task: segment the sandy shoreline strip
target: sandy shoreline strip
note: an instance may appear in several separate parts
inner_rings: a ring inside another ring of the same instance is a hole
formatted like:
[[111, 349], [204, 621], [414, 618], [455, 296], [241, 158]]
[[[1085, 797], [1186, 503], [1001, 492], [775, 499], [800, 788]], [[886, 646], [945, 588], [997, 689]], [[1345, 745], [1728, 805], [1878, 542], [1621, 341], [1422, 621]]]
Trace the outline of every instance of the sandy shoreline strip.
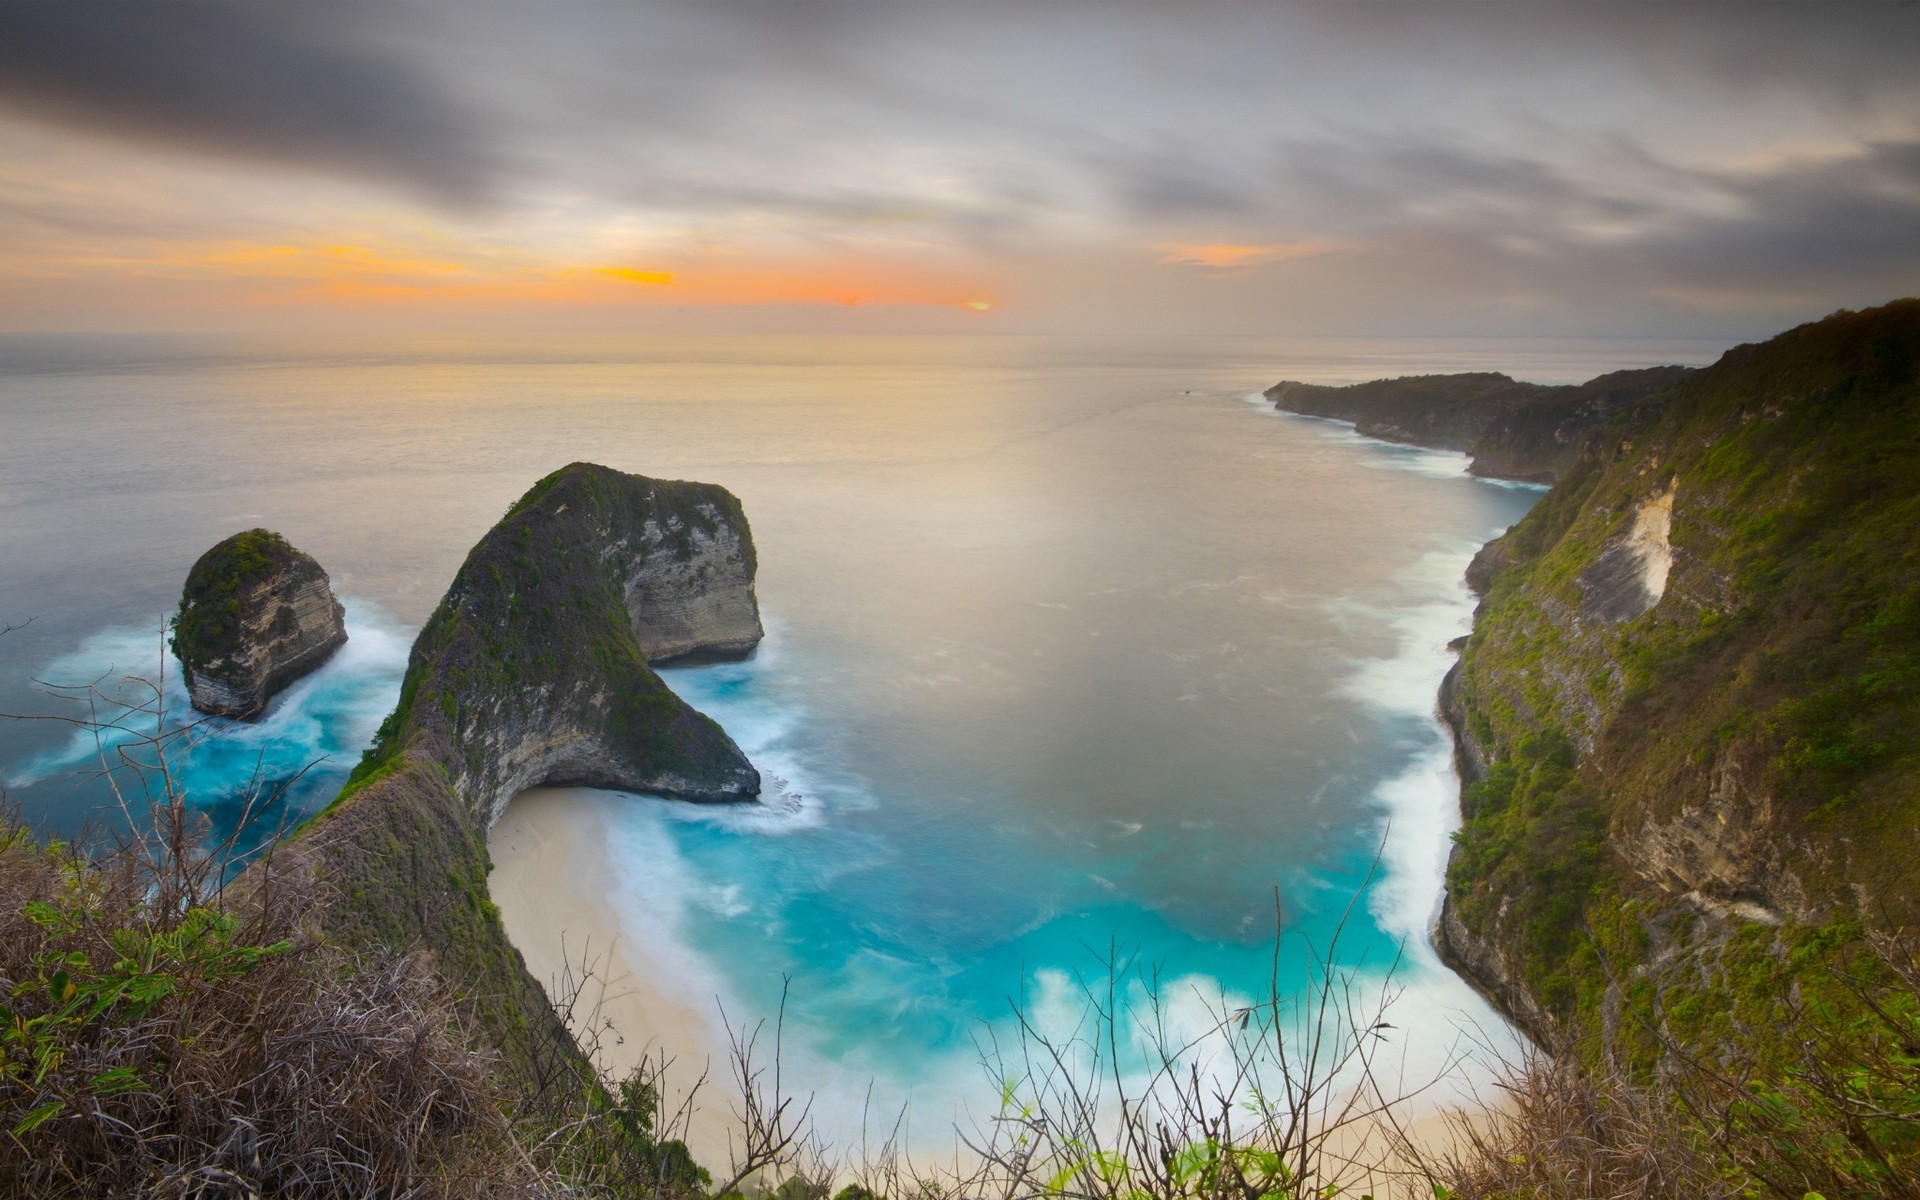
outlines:
[[689, 1142], [698, 1160], [716, 1172], [726, 1169], [733, 1089], [729, 1082], [728, 1040], [715, 998], [688, 995], [688, 983], [649, 955], [628, 931], [617, 904], [621, 878], [611, 857], [607, 806], [623, 801], [618, 795], [582, 788], [536, 788], [519, 795], [488, 834], [494, 868], [488, 885], [510, 939], [553, 998], [587, 969], [591, 974], [574, 1005], [581, 1019], [592, 1015], [599, 1033], [598, 1059], [603, 1072], [619, 1080], [644, 1058], [665, 1053], [672, 1062], [667, 1079], [672, 1104], [705, 1072], [711, 1077], [699, 1089]]

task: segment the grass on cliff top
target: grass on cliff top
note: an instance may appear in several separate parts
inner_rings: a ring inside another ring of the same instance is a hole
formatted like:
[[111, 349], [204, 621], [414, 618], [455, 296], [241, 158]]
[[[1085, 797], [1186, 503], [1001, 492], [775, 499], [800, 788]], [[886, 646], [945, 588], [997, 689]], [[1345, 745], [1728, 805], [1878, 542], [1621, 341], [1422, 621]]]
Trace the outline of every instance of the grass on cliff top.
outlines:
[[89, 852], [68, 843], [37, 844], [17, 823], [0, 826], [0, 1194], [48, 1198], [161, 1195], [190, 1178], [251, 1194], [317, 1198], [396, 1194], [390, 1181], [415, 1178], [423, 1196], [482, 1195], [487, 1179], [517, 1172], [483, 1055], [475, 1050], [421, 960], [383, 950], [354, 956], [310, 938], [302, 918], [311, 897], [263, 864], [245, 895], [222, 893], [202, 868], [197, 833], [184, 807], [158, 808], [148, 838]]

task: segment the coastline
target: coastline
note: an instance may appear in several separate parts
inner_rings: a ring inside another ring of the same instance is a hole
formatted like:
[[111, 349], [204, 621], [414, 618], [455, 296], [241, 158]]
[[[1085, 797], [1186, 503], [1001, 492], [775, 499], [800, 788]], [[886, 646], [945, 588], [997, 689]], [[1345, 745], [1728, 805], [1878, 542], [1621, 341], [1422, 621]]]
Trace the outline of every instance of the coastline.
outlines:
[[[630, 938], [616, 902], [621, 880], [608, 848], [606, 805], [620, 803], [620, 795], [586, 788], [541, 787], [519, 794], [489, 833], [490, 889], [511, 942], [552, 997], [588, 963], [594, 976], [579, 992], [578, 1011], [589, 1014], [602, 1033], [595, 1058], [602, 1070], [617, 1080], [646, 1057], [668, 1056], [666, 1105], [669, 1111], [684, 1100], [687, 1089], [706, 1072], [684, 1138], [697, 1160], [718, 1174], [731, 1160], [737, 1089], [730, 1077], [729, 1045], [715, 997], [703, 1008], [666, 964]], [[1431, 1184], [1423, 1169], [1462, 1148], [1462, 1127], [1491, 1120], [1500, 1101], [1458, 1095], [1432, 1109], [1412, 1112], [1400, 1130], [1411, 1145], [1393, 1148], [1390, 1130], [1369, 1121], [1333, 1135], [1327, 1146], [1334, 1160], [1351, 1163], [1347, 1183], [1403, 1198], [1429, 1195]]]
[[539, 787], [519, 794], [488, 833], [488, 847], [493, 866], [488, 885], [510, 940], [551, 999], [577, 987], [575, 1035], [591, 1045], [590, 1020], [600, 1036], [593, 1057], [604, 1074], [618, 1081], [645, 1059], [669, 1060], [663, 1097], [668, 1113], [681, 1104], [700, 1079], [684, 1137], [698, 1161], [719, 1171], [729, 1159], [729, 1135], [737, 1088], [732, 1085], [728, 1040], [716, 997], [699, 998], [630, 938], [616, 902], [622, 879], [609, 853], [605, 806], [620, 796], [587, 788]]
[[[1421, 686], [1428, 712], [1446, 743], [1451, 799], [1437, 843], [1440, 853], [1432, 906], [1419, 930], [1408, 929], [1409, 943], [1430, 954], [1441, 968], [1486, 1003], [1531, 1049], [1550, 1047], [1554, 1041], [1553, 1023], [1509, 979], [1490, 948], [1474, 940], [1455, 914], [1445, 879], [1458, 849], [1447, 844], [1466, 819], [1462, 805], [1465, 789], [1484, 774], [1483, 752], [1473, 739], [1458, 705], [1457, 688], [1466, 645], [1478, 623], [1485, 584], [1474, 579], [1482, 555], [1506, 533], [1498, 530], [1470, 556], [1457, 578], [1471, 608], [1461, 635], [1447, 643], [1448, 663], [1435, 683]], [[1385, 445], [1459, 456], [1466, 461], [1465, 475], [1507, 487], [1551, 490], [1551, 484], [1476, 470], [1473, 453], [1362, 431], [1355, 420], [1296, 411], [1269, 396], [1264, 399], [1280, 416], [1339, 425], [1356, 438]], [[1409, 848], [1390, 874], [1412, 881], [1423, 875], [1418, 851]], [[1376, 920], [1388, 921], [1387, 913], [1376, 912]], [[1524, 1054], [1527, 1048], [1515, 1046], [1514, 1052]], [[1440, 1140], [1451, 1145], [1451, 1135]]]
[[[664, 1053], [676, 1062], [668, 1086], [680, 1089], [709, 1071], [688, 1141], [698, 1159], [717, 1172], [726, 1161], [734, 1098], [728, 1079], [728, 1044], [709, 974], [684, 971], [686, 954], [647, 903], [636, 904], [628, 876], [637, 864], [621, 862], [612, 837], [625, 796], [591, 789], [537, 787], [519, 795], [489, 833], [493, 892], [511, 941], [524, 955], [529, 972], [554, 995], [570, 967], [575, 977], [589, 959], [597, 976], [579, 1002], [603, 1033], [596, 1058], [607, 1074], [618, 1079], [646, 1056]], [[1395, 914], [1373, 913], [1383, 929], [1400, 924], [1413, 958], [1431, 960], [1436, 988], [1424, 998], [1472, 1011], [1492, 997], [1440, 953], [1433, 932], [1443, 914], [1446, 834], [1459, 820], [1458, 742], [1434, 704], [1456, 659], [1440, 646], [1471, 629], [1473, 598], [1460, 577], [1480, 546], [1429, 551], [1415, 569], [1425, 583], [1445, 584], [1395, 622], [1400, 651], [1370, 666], [1386, 687], [1365, 689], [1369, 704], [1431, 726], [1435, 745], [1388, 787], [1397, 792], [1421, 791], [1415, 809], [1435, 822], [1395, 820], [1394, 874], [1404, 880], [1399, 892], [1432, 892], [1431, 896], [1398, 895]], [[1391, 1154], [1371, 1183], [1404, 1181], [1417, 1162], [1458, 1147], [1452, 1121], [1479, 1118], [1486, 1101], [1461, 1095], [1458, 1082], [1411, 1106], [1405, 1131], [1421, 1149], [1411, 1158]], [[1440, 449], [1408, 468], [1423, 474], [1472, 477], [1465, 453]], [[1405, 444], [1361, 433], [1349, 421], [1303, 417], [1341, 427], [1352, 439], [1394, 448]], [[1377, 1133], [1337, 1143], [1348, 1156], [1371, 1158]], [[1532, 489], [1540, 485], [1478, 477], [1483, 482]], [[1499, 1058], [1507, 1048], [1468, 1039]], [[1448, 793], [1440, 812], [1430, 803], [1436, 789]], [[1513, 1050], [1525, 1045], [1525, 1031], [1512, 1028]], [[1289, 419], [1303, 414], [1268, 409]]]

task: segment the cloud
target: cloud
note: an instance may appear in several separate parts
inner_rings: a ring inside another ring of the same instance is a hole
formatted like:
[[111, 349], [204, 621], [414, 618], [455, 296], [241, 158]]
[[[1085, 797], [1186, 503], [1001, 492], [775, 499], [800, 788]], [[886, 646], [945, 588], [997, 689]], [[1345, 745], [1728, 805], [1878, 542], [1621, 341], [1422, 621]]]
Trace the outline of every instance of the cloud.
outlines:
[[1258, 245], [1163, 243], [1153, 247], [1161, 256], [1158, 261], [1164, 264], [1183, 264], [1210, 268], [1217, 272], [1238, 272], [1261, 265], [1321, 254], [1340, 248], [1337, 243], [1317, 240], [1285, 244]]
[[19, 113], [100, 132], [249, 160], [311, 167], [398, 183], [445, 205], [470, 206], [488, 199], [499, 167], [475, 118], [403, 55], [375, 44], [370, 34], [380, 27], [378, 10], [328, 6], [187, 0], [98, 3], [91, 0], [18, 0], [0, 5], [0, 104]]
[[1676, 276], [1719, 286], [1761, 285], [1776, 287], [1862, 275], [1897, 278], [1903, 271], [1910, 287], [1920, 269], [1920, 139], [1874, 143], [1842, 154], [1789, 161], [1769, 169], [1723, 174], [1710, 179], [1733, 203], [1729, 211], [1675, 224], [1639, 247], [1646, 259]]
[[672, 286], [675, 282], [675, 275], [670, 272], [642, 270], [624, 267], [607, 267], [596, 269], [595, 273], [632, 283], [653, 286]]
[[[1788, 295], [1859, 304], [1918, 287], [1911, 159], [1920, 133], [1920, 8], [1800, 6], [1068, 4], [886, 5], [763, 3], [298, 5], [0, 0], [0, 266], [54, 273], [63, 261], [141, 264], [156, 242], [375, 246], [472, 263], [457, 287], [482, 286], [485, 256], [584, 272], [568, 288], [635, 307], [771, 296], [784, 302], [993, 303], [999, 321], [1132, 308], [1145, 321], [1272, 323], [1267, 312], [1314, 317], [1334, 293], [1360, 324], [1385, 311], [1456, 316], [1634, 308], [1655, 292], [1722, 306]], [[1292, 288], [1319, 307], [1288, 308]]]

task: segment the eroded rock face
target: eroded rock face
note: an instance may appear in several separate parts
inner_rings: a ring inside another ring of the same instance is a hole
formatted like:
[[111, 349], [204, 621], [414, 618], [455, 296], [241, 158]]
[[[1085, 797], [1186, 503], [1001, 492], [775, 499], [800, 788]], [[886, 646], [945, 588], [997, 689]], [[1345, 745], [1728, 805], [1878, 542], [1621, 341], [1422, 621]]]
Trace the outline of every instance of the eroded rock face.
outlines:
[[740, 656], [763, 636], [752, 586], [756, 564], [751, 537], [737, 498], [715, 485], [649, 479], [579, 462], [539, 481], [475, 547], [414, 645], [398, 711], [388, 720], [359, 775], [384, 762], [439, 765], [483, 832], [520, 790], [545, 784], [594, 786], [706, 801], [750, 799], [759, 792], [759, 775], [719, 726], [681, 701], [648, 665], [669, 658]]
[[320, 666], [347, 640], [343, 607], [333, 596], [328, 575], [313, 558], [292, 547], [281, 535], [262, 528], [236, 534], [205, 552], [190, 571], [173, 625], [172, 643], [184, 669], [194, 709], [211, 714], [253, 719], [285, 687]]
[[1729, 750], [1703, 768], [1701, 785], [1672, 816], [1639, 824], [1630, 843], [1623, 840], [1623, 864], [1659, 891], [1683, 898], [1697, 908], [1716, 909], [1748, 921], [1776, 925], [1817, 920], [1821, 914], [1802, 883], [1794, 862], [1809, 858], [1809, 849], [1785, 825], [1765, 784], [1765, 764]]
[[755, 566], [752, 546], [743, 525], [737, 525], [713, 505], [697, 506], [692, 517], [647, 522], [639, 532], [636, 545], [627, 545], [621, 589], [635, 634], [651, 663], [742, 658], [750, 653], [764, 636], [753, 586]]
[[1614, 625], [1638, 617], [1663, 598], [1674, 563], [1670, 538], [1677, 482], [1669, 482], [1665, 488], [1637, 504], [1628, 526], [1605, 547], [1592, 565], [1578, 577], [1582, 592], [1582, 616]]
[[1560, 1023], [1539, 1004], [1528, 988], [1522, 971], [1511, 964], [1499, 939], [1479, 936], [1463, 922], [1450, 894], [1443, 898], [1440, 914], [1430, 937], [1443, 962], [1524, 1031], [1536, 1045], [1556, 1050], [1564, 1044], [1566, 1034]]

